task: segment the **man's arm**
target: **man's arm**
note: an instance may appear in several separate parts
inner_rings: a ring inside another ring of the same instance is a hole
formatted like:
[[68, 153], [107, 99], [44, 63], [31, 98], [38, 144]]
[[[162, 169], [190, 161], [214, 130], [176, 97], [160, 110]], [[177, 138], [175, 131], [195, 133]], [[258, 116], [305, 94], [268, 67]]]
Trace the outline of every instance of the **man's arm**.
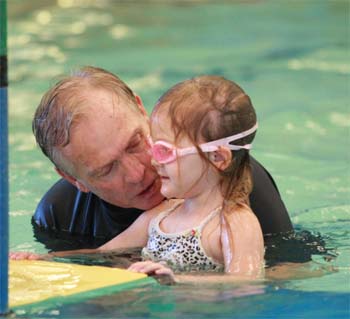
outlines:
[[147, 243], [148, 237], [148, 232], [149, 224], [154, 217], [166, 209], [168, 209], [178, 202], [178, 200], [172, 200], [164, 201], [154, 208], [141, 214], [127, 229], [100, 247], [92, 249], [78, 249], [52, 252], [46, 255], [41, 255], [25, 252], [16, 252], [10, 253], [10, 258], [15, 260], [30, 259], [34, 260], [39, 259], [49, 260], [53, 257], [64, 257], [75, 256], [85, 254], [94, 254], [124, 249], [144, 247]]

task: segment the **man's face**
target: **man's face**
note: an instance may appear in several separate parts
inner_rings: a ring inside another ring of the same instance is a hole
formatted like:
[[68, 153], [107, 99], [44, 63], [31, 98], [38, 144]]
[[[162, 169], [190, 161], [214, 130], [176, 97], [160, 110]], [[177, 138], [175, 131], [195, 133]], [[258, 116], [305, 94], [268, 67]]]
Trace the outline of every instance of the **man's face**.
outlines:
[[86, 94], [89, 107], [76, 125], [71, 128], [70, 143], [61, 149], [64, 158], [73, 163], [76, 178], [75, 185], [84, 191], [91, 191], [104, 200], [112, 204], [123, 207], [133, 207], [145, 210], [153, 207], [162, 201], [163, 197], [160, 193], [160, 179], [151, 164], [151, 157], [147, 138], [149, 134], [148, 118], [144, 114], [131, 105], [127, 105], [126, 98], [118, 98], [111, 93], [103, 90], [94, 90]]

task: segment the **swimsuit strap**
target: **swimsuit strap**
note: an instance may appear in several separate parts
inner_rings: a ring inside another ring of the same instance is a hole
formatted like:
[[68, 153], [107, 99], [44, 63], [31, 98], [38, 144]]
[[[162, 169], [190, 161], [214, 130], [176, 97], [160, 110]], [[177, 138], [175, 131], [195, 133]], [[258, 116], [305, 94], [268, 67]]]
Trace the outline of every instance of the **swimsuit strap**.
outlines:
[[177, 235], [185, 235], [192, 232], [194, 230], [201, 232], [205, 225], [208, 223], [221, 211], [222, 207], [221, 205], [210, 212], [206, 217], [199, 225], [192, 228], [187, 229], [183, 231], [174, 233], [164, 233], [160, 228], [160, 222], [165, 218], [172, 212], [181, 204], [184, 202], [180, 202], [175, 205], [174, 206], [167, 209], [161, 213], [154, 219], [152, 223], [150, 223], [149, 232], [150, 233], [153, 227], [157, 230], [158, 233], [162, 233], [168, 236]]
[[161, 231], [159, 225], [162, 220], [166, 217], [173, 211], [181, 204], [183, 203], [182, 201], [180, 202], [178, 202], [174, 205], [166, 209], [157, 215], [149, 224], [149, 234], [150, 236], [153, 227], [154, 227], [159, 231]]
[[204, 219], [200, 225], [194, 228], [201, 232], [204, 227], [205, 226], [220, 212], [221, 212], [222, 207], [221, 205], [219, 206], [210, 212], [208, 216]]

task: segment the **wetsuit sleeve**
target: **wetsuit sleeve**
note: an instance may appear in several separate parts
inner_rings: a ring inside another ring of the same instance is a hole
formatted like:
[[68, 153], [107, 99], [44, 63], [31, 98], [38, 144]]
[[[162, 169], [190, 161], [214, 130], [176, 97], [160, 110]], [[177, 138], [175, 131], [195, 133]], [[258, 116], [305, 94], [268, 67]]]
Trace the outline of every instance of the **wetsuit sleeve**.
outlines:
[[277, 187], [272, 177], [262, 165], [252, 157], [250, 157], [251, 167], [252, 167], [253, 189], [250, 198], [251, 207], [258, 219], [262, 228], [264, 235], [268, 234], [272, 234], [292, 231], [293, 227], [289, 215], [280, 195]]
[[80, 203], [85, 199], [83, 194], [79, 194], [79, 190], [63, 179], [61, 179], [50, 188], [40, 201], [33, 217], [33, 222], [39, 227], [51, 231], [65, 231], [69, 232], [71, 227], [73, 216], [73, 212], [77, 210]]
[[52, 250], [60, 250], [86, 248], [97, 247], [108, 241], [127, 228], [143, 211], [133, 208], [122, 208], [107, 203], [92, 193], [86, 193], [82, 192], [65, 180], [61, 179], [48, 190], [39, 203], [32, 219], [32, 223], [35, 237], [38, 241], [44, 244], [47, 249]]

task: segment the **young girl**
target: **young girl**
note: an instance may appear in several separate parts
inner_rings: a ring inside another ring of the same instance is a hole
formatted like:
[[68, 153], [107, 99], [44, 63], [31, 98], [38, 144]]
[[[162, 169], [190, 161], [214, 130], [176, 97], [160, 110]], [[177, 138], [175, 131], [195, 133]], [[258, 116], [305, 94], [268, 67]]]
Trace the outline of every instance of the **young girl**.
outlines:
[[[137, 272], [174, 275], [166, 265], [177, 271], [194, 271], [217, 272], [222, 271], [243, 278], [256, 278], [261, 275], [264, 267], [264, 246], [262, 232], [258, 221], [249, 206], [249, 196], [252, 186], [249, 158], [249, 152], [257, 127], [256, 115], [248, 95], [237, 85], [233, 82], [218, 76], [202, 76], [177, 84], [161, 97], [151, 115], [151, 134], [150, 145], [153, 157], [153, 162], [162, 180], [161, 193], [168, 199], [155, 208], [142, 214], [127, 230], [96, 250], [79, 250], [84, 253], [132, 247], [143, 247], [142, 254], [144, 261], [132, 265], [130, 269]], [[63, 254], [54, 253], [54, 255], [68, 255], [65, 251]]]

